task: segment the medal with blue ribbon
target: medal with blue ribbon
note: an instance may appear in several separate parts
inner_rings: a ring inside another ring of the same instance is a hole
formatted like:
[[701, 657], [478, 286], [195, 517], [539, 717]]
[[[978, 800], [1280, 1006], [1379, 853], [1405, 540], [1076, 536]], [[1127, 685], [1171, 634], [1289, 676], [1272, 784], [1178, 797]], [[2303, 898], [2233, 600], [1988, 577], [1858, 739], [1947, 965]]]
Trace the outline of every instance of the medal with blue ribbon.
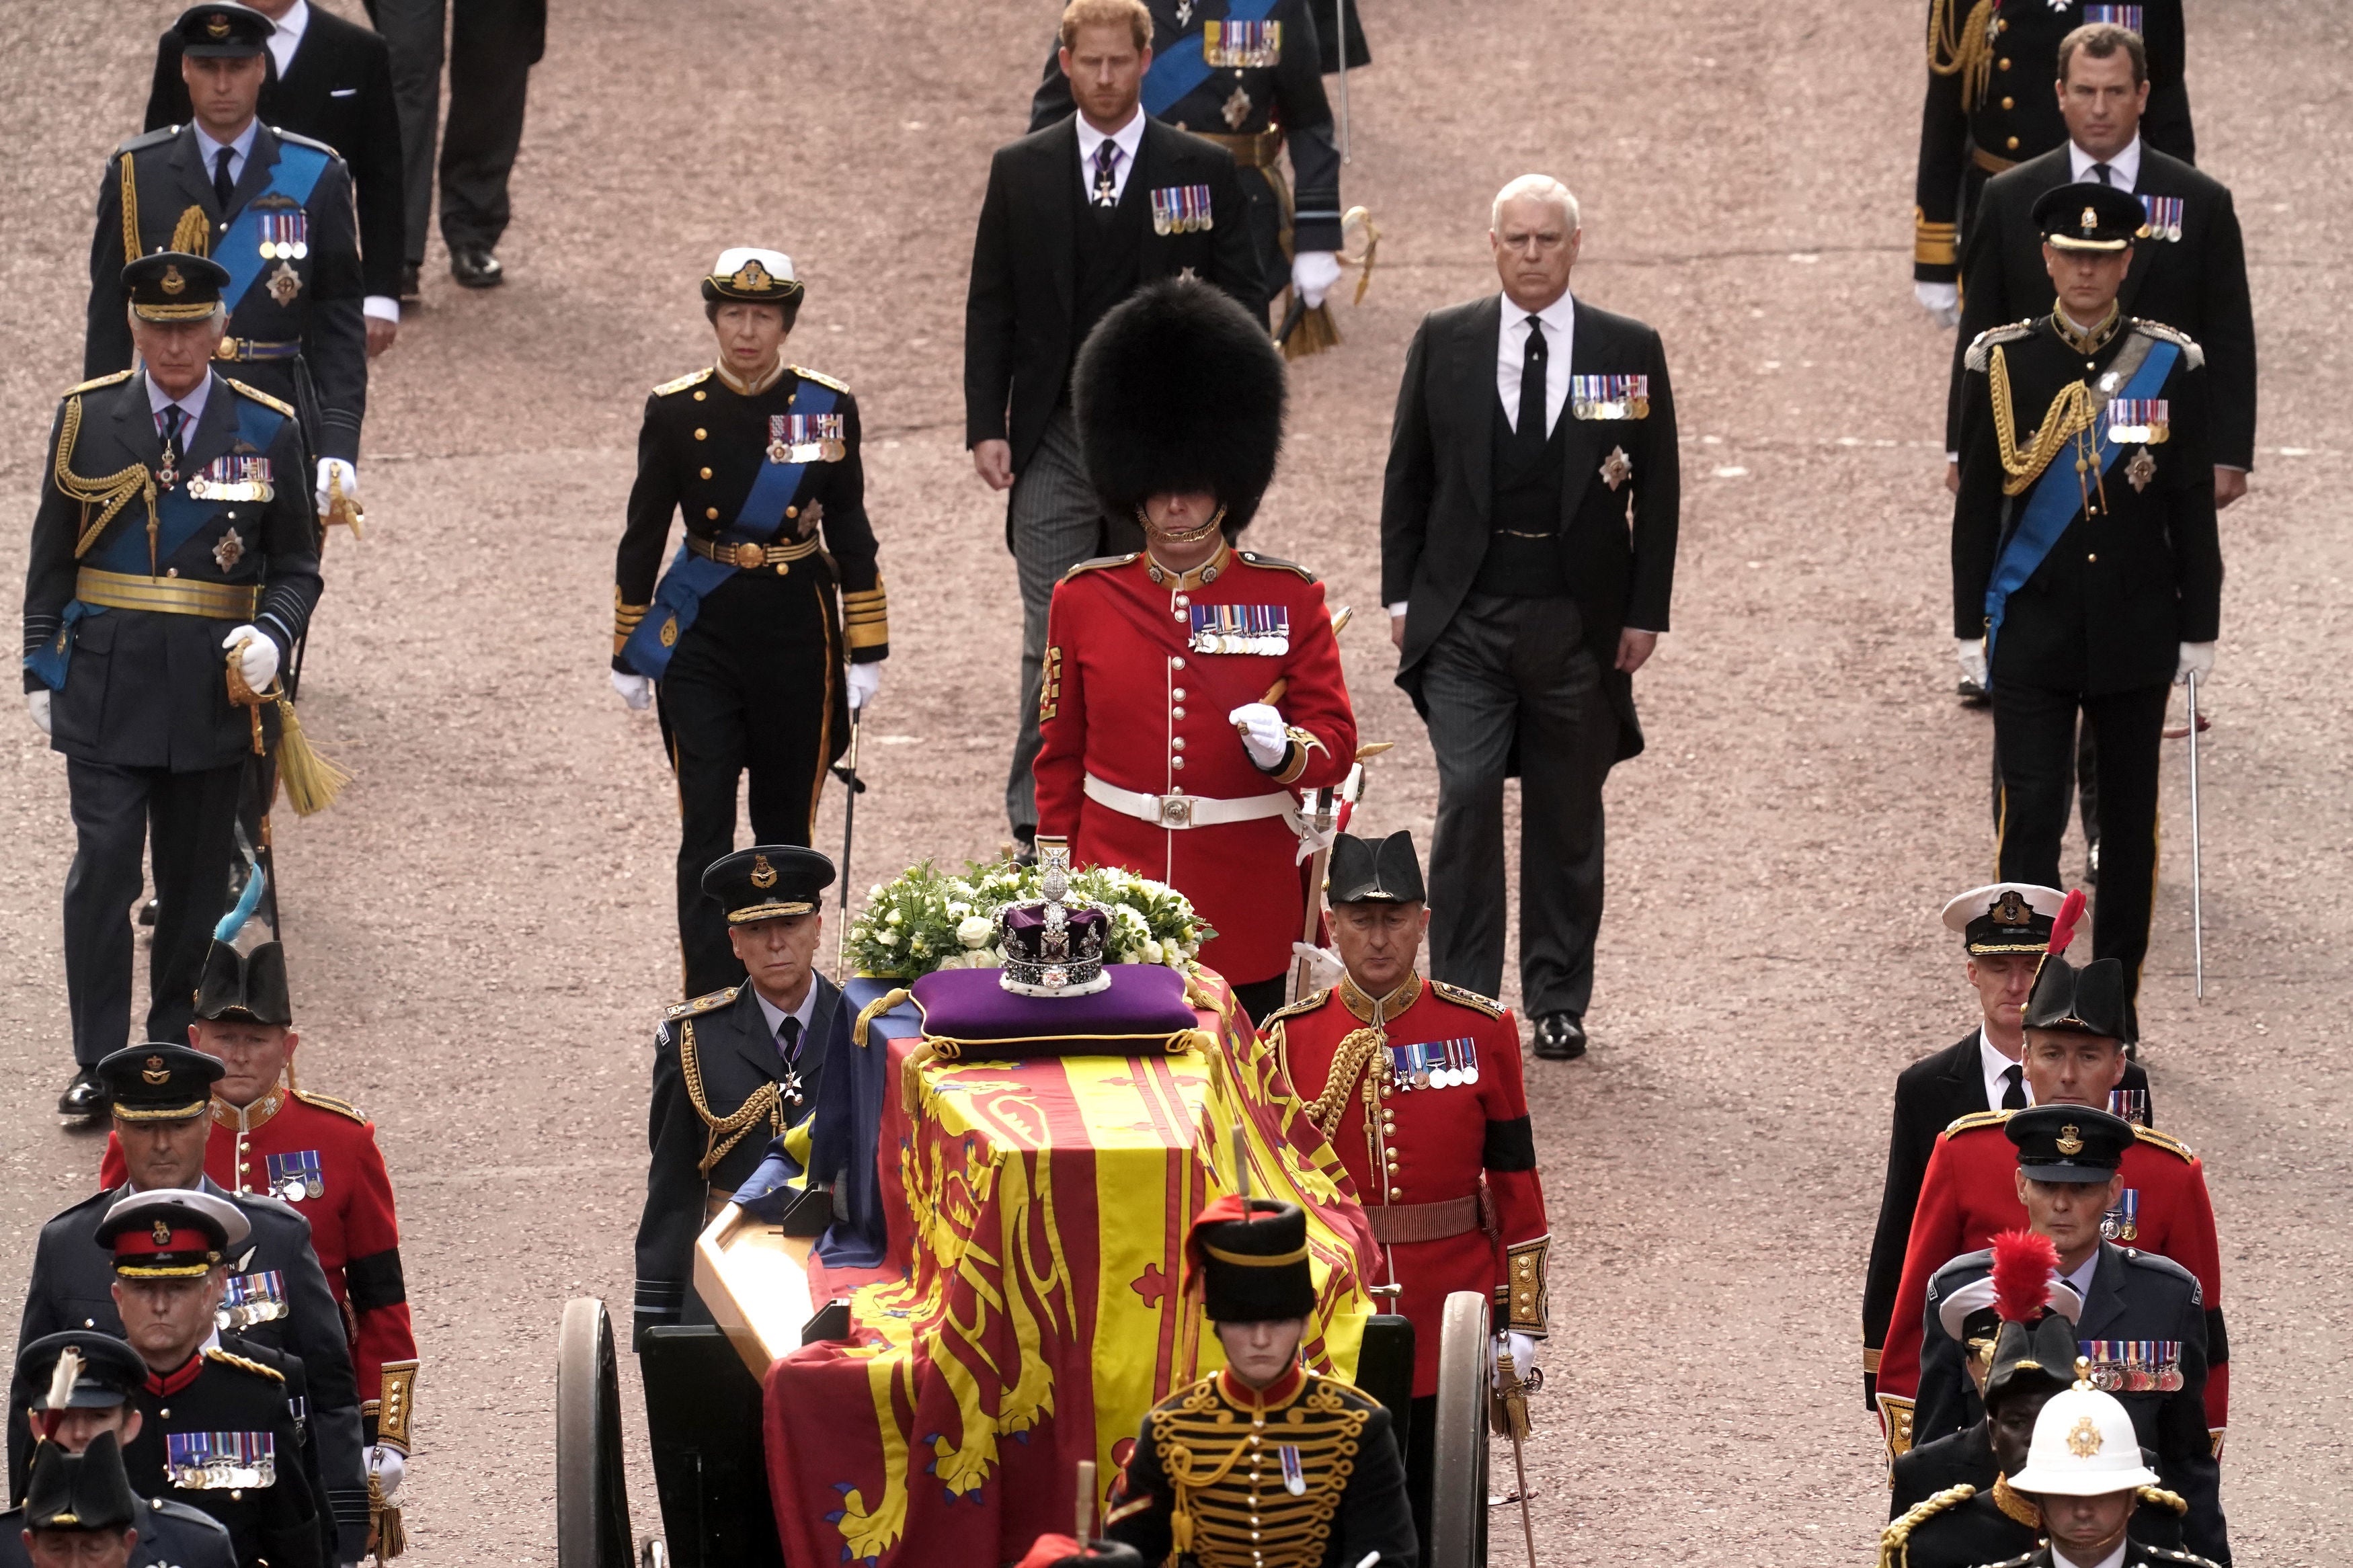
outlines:
[[1617, 420], [1647, 418], [1649, 412], [1648, 374], [1595, 374], [1570, 376], [1571, 408], [1574, 417], [1582, 420]]
[[1194, 652], [1205, 654], [1244, 654], [1279, 656], [1289, 652], [1287, 606], [1251, 605], [1195, 605], [1190, 606], [1190, 636], [1187, 642]]

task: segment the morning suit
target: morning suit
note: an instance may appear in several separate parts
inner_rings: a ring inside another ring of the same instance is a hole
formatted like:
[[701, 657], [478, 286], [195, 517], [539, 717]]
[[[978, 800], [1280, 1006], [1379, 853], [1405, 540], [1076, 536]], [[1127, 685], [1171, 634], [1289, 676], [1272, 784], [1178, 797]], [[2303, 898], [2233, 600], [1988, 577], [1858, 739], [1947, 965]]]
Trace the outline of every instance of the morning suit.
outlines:
[[[1504, 778], [1515, 770], [1523, 779], [1522, 983], [1526, 1014], [1584, 1016], [1602, 896], [1602, 787], [1610, 765], [1642, 750], [1629, 676], [1614, 668], [1620, 629], [1667, 630], [1678, 520], [1679, 470], [1672, 397], [1661, 339], [1647, 325], [1574, 300], [1568, 393], [1540, 445], [1506, 420], [1498, 388], [1499, 334], [1510, 325], [1499, 295], [1430, 314], [1410, 344], [1393, 426], [1382, 508], [1382, 602], [1409, 605], [1397, 679], [1429, 724], [1441, 792], [1430, 863], [1431, 976], [1485, 995], [1500, 993], [1504, 943]], [[1490, 557], [1509, 551], [1514, 568], [1499, 578]]]

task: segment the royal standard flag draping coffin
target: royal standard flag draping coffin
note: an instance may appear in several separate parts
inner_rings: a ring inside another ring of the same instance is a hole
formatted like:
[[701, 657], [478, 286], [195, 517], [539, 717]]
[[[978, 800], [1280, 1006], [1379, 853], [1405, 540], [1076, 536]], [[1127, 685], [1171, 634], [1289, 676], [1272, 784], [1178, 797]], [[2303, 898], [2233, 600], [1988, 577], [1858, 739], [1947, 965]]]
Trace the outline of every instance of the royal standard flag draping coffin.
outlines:
[[850, 1338], [804, 1348], [773, 1364], [765, 1384], [767, 1457], [782, 1546], [795, 1568], [847, 1563], [931, 1568], [993, 1568], [1019, 1557], [1040, 1532], [1070, 1529], [1076, 1460], [1093, 1459], [1105, 1494], [1149, 1405], [1222, 1363], [1219, 1348], [1182, 1293], [1183, 1235], [1201, 1207], [1236, 1187], [1231, 1129], [1241, 1126], [1252, 1192], [1296, 1202], [1306, 1211], [1319, 1300], [1303, 1352], [1318, 1370], [1351, 1376], [1372, 1301], [1365, 1290], [1377, 1250], [1349, 1176], [1281, 1083], [1279, 1069], [1219, 978], [1198, 971], [1187, 992], [1203, 1033], [1177, 1055], [1036, 1058], [1017, 1061], [926, 1059], [912, 1007], [874, 1019], [866, 1049], [889, 1052], [888, 1081], [908, 1091], [886, 1093], [880, 1160], [892, 1232], [885, 1279], [853, 1290]]

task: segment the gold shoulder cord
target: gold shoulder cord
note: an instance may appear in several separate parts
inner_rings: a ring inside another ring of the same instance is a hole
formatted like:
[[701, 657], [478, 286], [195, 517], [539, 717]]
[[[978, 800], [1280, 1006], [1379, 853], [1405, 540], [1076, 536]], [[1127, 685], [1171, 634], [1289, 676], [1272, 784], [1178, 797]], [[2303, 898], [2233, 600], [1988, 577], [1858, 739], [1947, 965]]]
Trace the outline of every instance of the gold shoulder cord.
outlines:
[[1994, 0], [1978, 0], [1956, 30], [1955, 9], [1958, 0], [1932, 0], [1928, 26], [1928, 65], [1933, 75], [1961, 77], [1964, 100], [1973, 106], [1982, 106], [1990, 85]]
[[[69, 398], [60, 427], [53, 474], [59, 490], [80, 504], [86, 525], [77, 541], [73, 555], [78, 561], [86, 554], [107, 527], [136, 495], [143, 501], [147, 513], [151, 576], [154, 575], [159, 526], [153, 475], [144, 464], [136, 464], [104, 477], [89, 478], [73, 473], [69, 464], [81, 421], [81, 398]], [[87, 521], [92, 507], [102, 508], [95, 522]]]
[[770, 1119], [772, 1136], [783, 1131], [776, 1113], [779, 1102], [778, 1086], [772, 1081], [764, 1084], [726, 1118], [714, 1116], [706, 1103], [701, 1081], [692, 1020], [682, 1020], [680, 1051], [681, 1070], [692, 1108], [707, 1125], [706, 1152], [698, 1164], [698, 1173], [707, 1178], [711, 1171], [748, 1132], [752, 1126], [764, 1115]]
[[119, 154], [120, 171], [119, 174], [125, 265], [137, 260], [142, 253], [139, 226], [133, 158], [128, 152]]
[[2090, 388], [2079, 379], [2062, 390], [2051, 405], [2023, 457], [2017, 447], [2011, 391], [2003, 348], [1998, 345], [1992, 349], [1989, 368], [1990, 391], [1999, 452], [2006, 476], [2002, 493], [2015, 497], [2031, 487], [2063, 445], [2094, 425], [2094, 416]]

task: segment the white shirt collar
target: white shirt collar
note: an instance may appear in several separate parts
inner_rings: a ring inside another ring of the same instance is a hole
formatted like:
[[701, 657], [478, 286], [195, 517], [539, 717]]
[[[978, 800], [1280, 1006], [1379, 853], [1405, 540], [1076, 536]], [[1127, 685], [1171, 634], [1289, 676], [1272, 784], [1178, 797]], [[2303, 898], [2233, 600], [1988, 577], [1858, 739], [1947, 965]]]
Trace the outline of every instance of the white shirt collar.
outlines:
[[[1559, 299], [1535, 314], [1544, 326], [1550, 348], [1556, 350], [1568, 340], [1573, 331], [1574, 316], [1573, 293], [1565, 290]], [[1515, 334], [1515, 342], [1524, 347], [1528, 312], [1520, 309], [1505, 295], [1501, 304], [1506, 330]]]
[[233, 142], [225, 143], [215, 140], [199, 125], [192, 124], [202, 155], [205, 174], [209, 178], [220, 151], [225, 145], [232, 150], [232, 178], [241, 174], [244, 163], [249, 157], [257, 137], [259, 122], [257, 115]]
[[2078, 1564], [2053, 1547], [2052, 1552], [2052, 1563], [2070, 1568], [2121, 1568], [2126, 1562], [2129, 1542], [2129, 1537], [2119, 1541], [2115, 1549], [2095, 1563]]
[[785, 1019], [789, 1016], [799, 1021], [801, 1040], [805, 1047], [818, 996], [814, 974], [801, 1004], [789, 1014], [775, 1006], [755, 986], [751, 988], [755, 1001], [765, 1021], [772, 1039], [777, 1037]]
[[286, 74], [305, 34], [311, 13], [308, 0], [296, 0], [283, 17], [277, 19], [274, 32], [268, 40], [268, 47], [280, 79]]
[[176, 402], [184, 412], [184, 431], [192, 428], [200, 419], [207, 403], [213, 377], [209, 370], [205, 378], [192, 393], [182, 398], [174, 399], [150, 377], [144, 377], [152, 415], [160, 419], [165, 407]]
[[1139, 103], [1132, 118], [1124, 127], [1108, 136], [1094, 128], [1082, 113], [1075, 118], [1082, 163], [1091, 167], [1100, 146], [1107, 139], [1117, 145], [1126, 164], [1132, 164], [1136, 155], [1144, 131], [1146, 117]]
[[[2106, 160], [2115, 184], [2127, 191], [2136, 191], [2142, 155], [2142, 142], [2137, 132], [2132, 142], [2111, 159]], [[2069, 144], [2070, 160], [2073, 181], [2080, 183], [2097, 183], [2097, 176], [2091, 172], [2099, 161], [2071, 141]]]
[[[1986, 1088], [1989, 1110], [2000, 1110], [2006, 1086], [2004, 1074], [2010, 1068], [2022, 1066], [2003, 1056], [1991, 1043], [1981, 1025], [1978, 1034], [1981, 1071]], [[2021, 1085], [2030, 1107], [2033, 1102], [2033, 1093], [2031, 1083], [2024, 1079], [2021, 1067]]]

